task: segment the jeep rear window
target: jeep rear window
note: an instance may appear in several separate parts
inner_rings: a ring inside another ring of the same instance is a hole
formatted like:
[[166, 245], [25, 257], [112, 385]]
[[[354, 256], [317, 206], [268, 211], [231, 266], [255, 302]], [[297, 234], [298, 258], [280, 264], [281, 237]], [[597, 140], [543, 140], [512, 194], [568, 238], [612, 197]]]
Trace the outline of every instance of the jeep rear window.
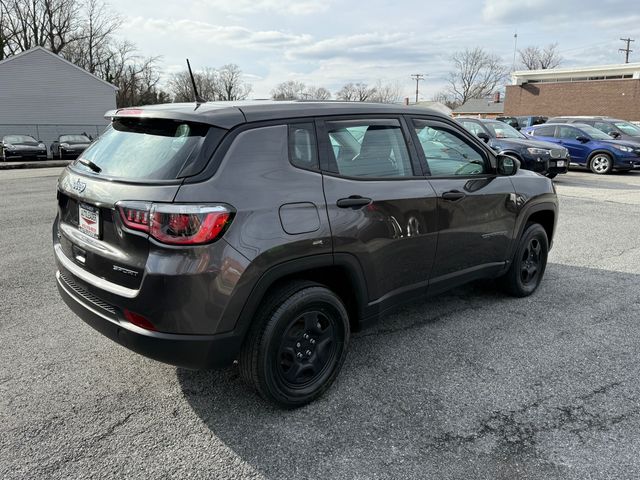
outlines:
[[[99, 138], [82, 154], [81, 158], [91, 161], [102, 170], [97, 175], [129, 179], [166, 180], [176, 179], [185, 166], [195, 161], [210, 127], [202, 124], [160, 119], [121, 118], [115, 120]], [[76, 161], [74, 167], [93, 173], [92, 169]]]

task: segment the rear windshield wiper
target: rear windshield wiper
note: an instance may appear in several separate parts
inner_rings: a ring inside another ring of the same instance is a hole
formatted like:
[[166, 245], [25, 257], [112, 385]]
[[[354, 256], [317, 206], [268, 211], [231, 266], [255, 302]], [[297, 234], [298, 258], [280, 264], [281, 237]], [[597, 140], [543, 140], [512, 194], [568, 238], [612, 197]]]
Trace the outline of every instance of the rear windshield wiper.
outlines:
[[79, 161], [78, 162], [88, 167], [92, 170], [97, 173], [100, 173], [102, 169], [96, 164], [90, 160], [82, 158], [81, 158], [77, 160]]

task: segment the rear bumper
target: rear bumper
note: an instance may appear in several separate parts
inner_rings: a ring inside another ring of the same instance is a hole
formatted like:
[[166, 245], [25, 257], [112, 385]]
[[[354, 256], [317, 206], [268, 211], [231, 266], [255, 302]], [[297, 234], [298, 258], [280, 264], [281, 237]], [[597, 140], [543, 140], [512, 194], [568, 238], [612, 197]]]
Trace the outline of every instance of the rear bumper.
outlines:
[[38, 152], [32, 151], [28, 152], [16, 151], [6, 151], [5, 154], [7, 161], [12, 160], [31, 160], [35, 159], [40, 160], [44, 160], [48, 159], [46, 151]]
[[193, 369], [220, 368], [231, 365], [236, 358], [241, 346], [242, 338], [232, 332], [218, 335], [198, 335], [170, 334], [146, 330], [128, 322], [117, 308], [94, 300], [89, 292], [83, 295], [83, 288], [70, 279], [70, 273], [57, 270], [56, 275], [57, 285], [60, 295], [69, 308], [87, 324], [110, 339], [135, 352], [158, 361], [181, 367]]

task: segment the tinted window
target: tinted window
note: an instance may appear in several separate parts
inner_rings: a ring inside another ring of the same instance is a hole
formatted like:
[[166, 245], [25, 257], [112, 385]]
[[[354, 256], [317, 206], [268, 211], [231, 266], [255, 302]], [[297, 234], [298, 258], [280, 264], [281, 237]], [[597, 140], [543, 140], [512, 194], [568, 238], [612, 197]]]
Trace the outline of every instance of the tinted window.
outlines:
[[[82, 157], [93, 162], [101, 168], [100, 175], [124, 178], [134, 178], [155, 180], [162, 179], [175, 179], [184, 166], [198, 155], [205, 136], [209, 130], [208, 126], [200, 124], [153, 119], [134, 119], [125, 118], [115, 120], [102, 136], [83, 153]], [[73, 167], [91, 171], [88, 167], [76, 162]]]
[[581, 132], [580, 130], [576, 130], [578, 135], [584, 136], [585, 133], [592, 138], [596, 139], [607, 140], [611, 140], [611, 137], [603, 132], [591, 126], [587, 125], [580, 125]]
[[4, 137], [3, 141], [10, 144], [36, 144], [38, 143], [33, 137], [25, 135], [12, 135]]
[[330, 169], [342, 175], [353, 177], [387, 178], [412, 176], [413, 173], [407, 148], [400, 124], [397, 120], [373, 121], [362, 121], [326, 122], [331, 147], [330, 152]]
[[294, 124], [289, 126], [289, 135], [290, 155], [291, 163], [298, 167], [308, 169], [318, 169], [317, 153], [314, 124], [312, 123], [302, 123], [300, 124]]
[[491, 132], [494, 138], [524, 138], [524, 135], [522, 134], [513, 127], [506, 123], [501, 122], [497, 121], [491, 122], [485, 122], [484, 124], [487, 129]]
[[629, 135], [636, 136], [640, 136], [640, 127], [628, 122], [624, 122], [616, 121], [615, 124], [616, 127], [621, 130], [625, 133]]
[[481, 125], [476, 122], [468, 120], [458, 120], [464, 127], [466, 129], [473, 134], [477, 136], [479, 132], [480, 133], [486, 133], [486, 132]]
[[435, 126], [429, 125], [423, 120], [414, 120], [415, 131], [423, 150], [429, 170], [432, 176], [475, 175], [486, 173], [486, 169], [484, 157], [471, 143], [449, 130]]
[[534, 135], [539, 136], [553, 137], [554, 135], [555, 130], [555, 126], [541, 126], [543, 127], [536, 128], [533, 132]]
[[581, 133], [575, 128], [567, 126], [562, 126], [558, 127], [558, 132], [557, 136], [558, 138], [569, 139], [576, 139], [576, 137], [581, 136]]
[[609, 135], [612, 131], [617, 133], [617, 129], [612, 125], [608, 123], [596, 121], [589, 125], [592, 125], [597, 129]]
[[62, 135], [59, 139], [60, 142], [81, 143], [90, 143], [90, 139], [87, 137], [83, 135]]

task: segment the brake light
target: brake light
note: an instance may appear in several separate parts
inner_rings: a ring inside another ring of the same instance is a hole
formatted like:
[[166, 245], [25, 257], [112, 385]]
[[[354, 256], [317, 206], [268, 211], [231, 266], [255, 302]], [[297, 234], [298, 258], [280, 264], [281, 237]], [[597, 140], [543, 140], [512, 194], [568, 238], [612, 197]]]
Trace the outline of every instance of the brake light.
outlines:
[[149, 233], [155, 239], [163, 243], [174, 245], [196, 245], [210, 243], [218, 239], [230, 223], [232, 218], [232, 212], [229, 207], [222, 205], [192, 205], [170, 204], [147, 204], [136, 202], [121, 202], [118, 207], [123, 223], [129, 228]]

